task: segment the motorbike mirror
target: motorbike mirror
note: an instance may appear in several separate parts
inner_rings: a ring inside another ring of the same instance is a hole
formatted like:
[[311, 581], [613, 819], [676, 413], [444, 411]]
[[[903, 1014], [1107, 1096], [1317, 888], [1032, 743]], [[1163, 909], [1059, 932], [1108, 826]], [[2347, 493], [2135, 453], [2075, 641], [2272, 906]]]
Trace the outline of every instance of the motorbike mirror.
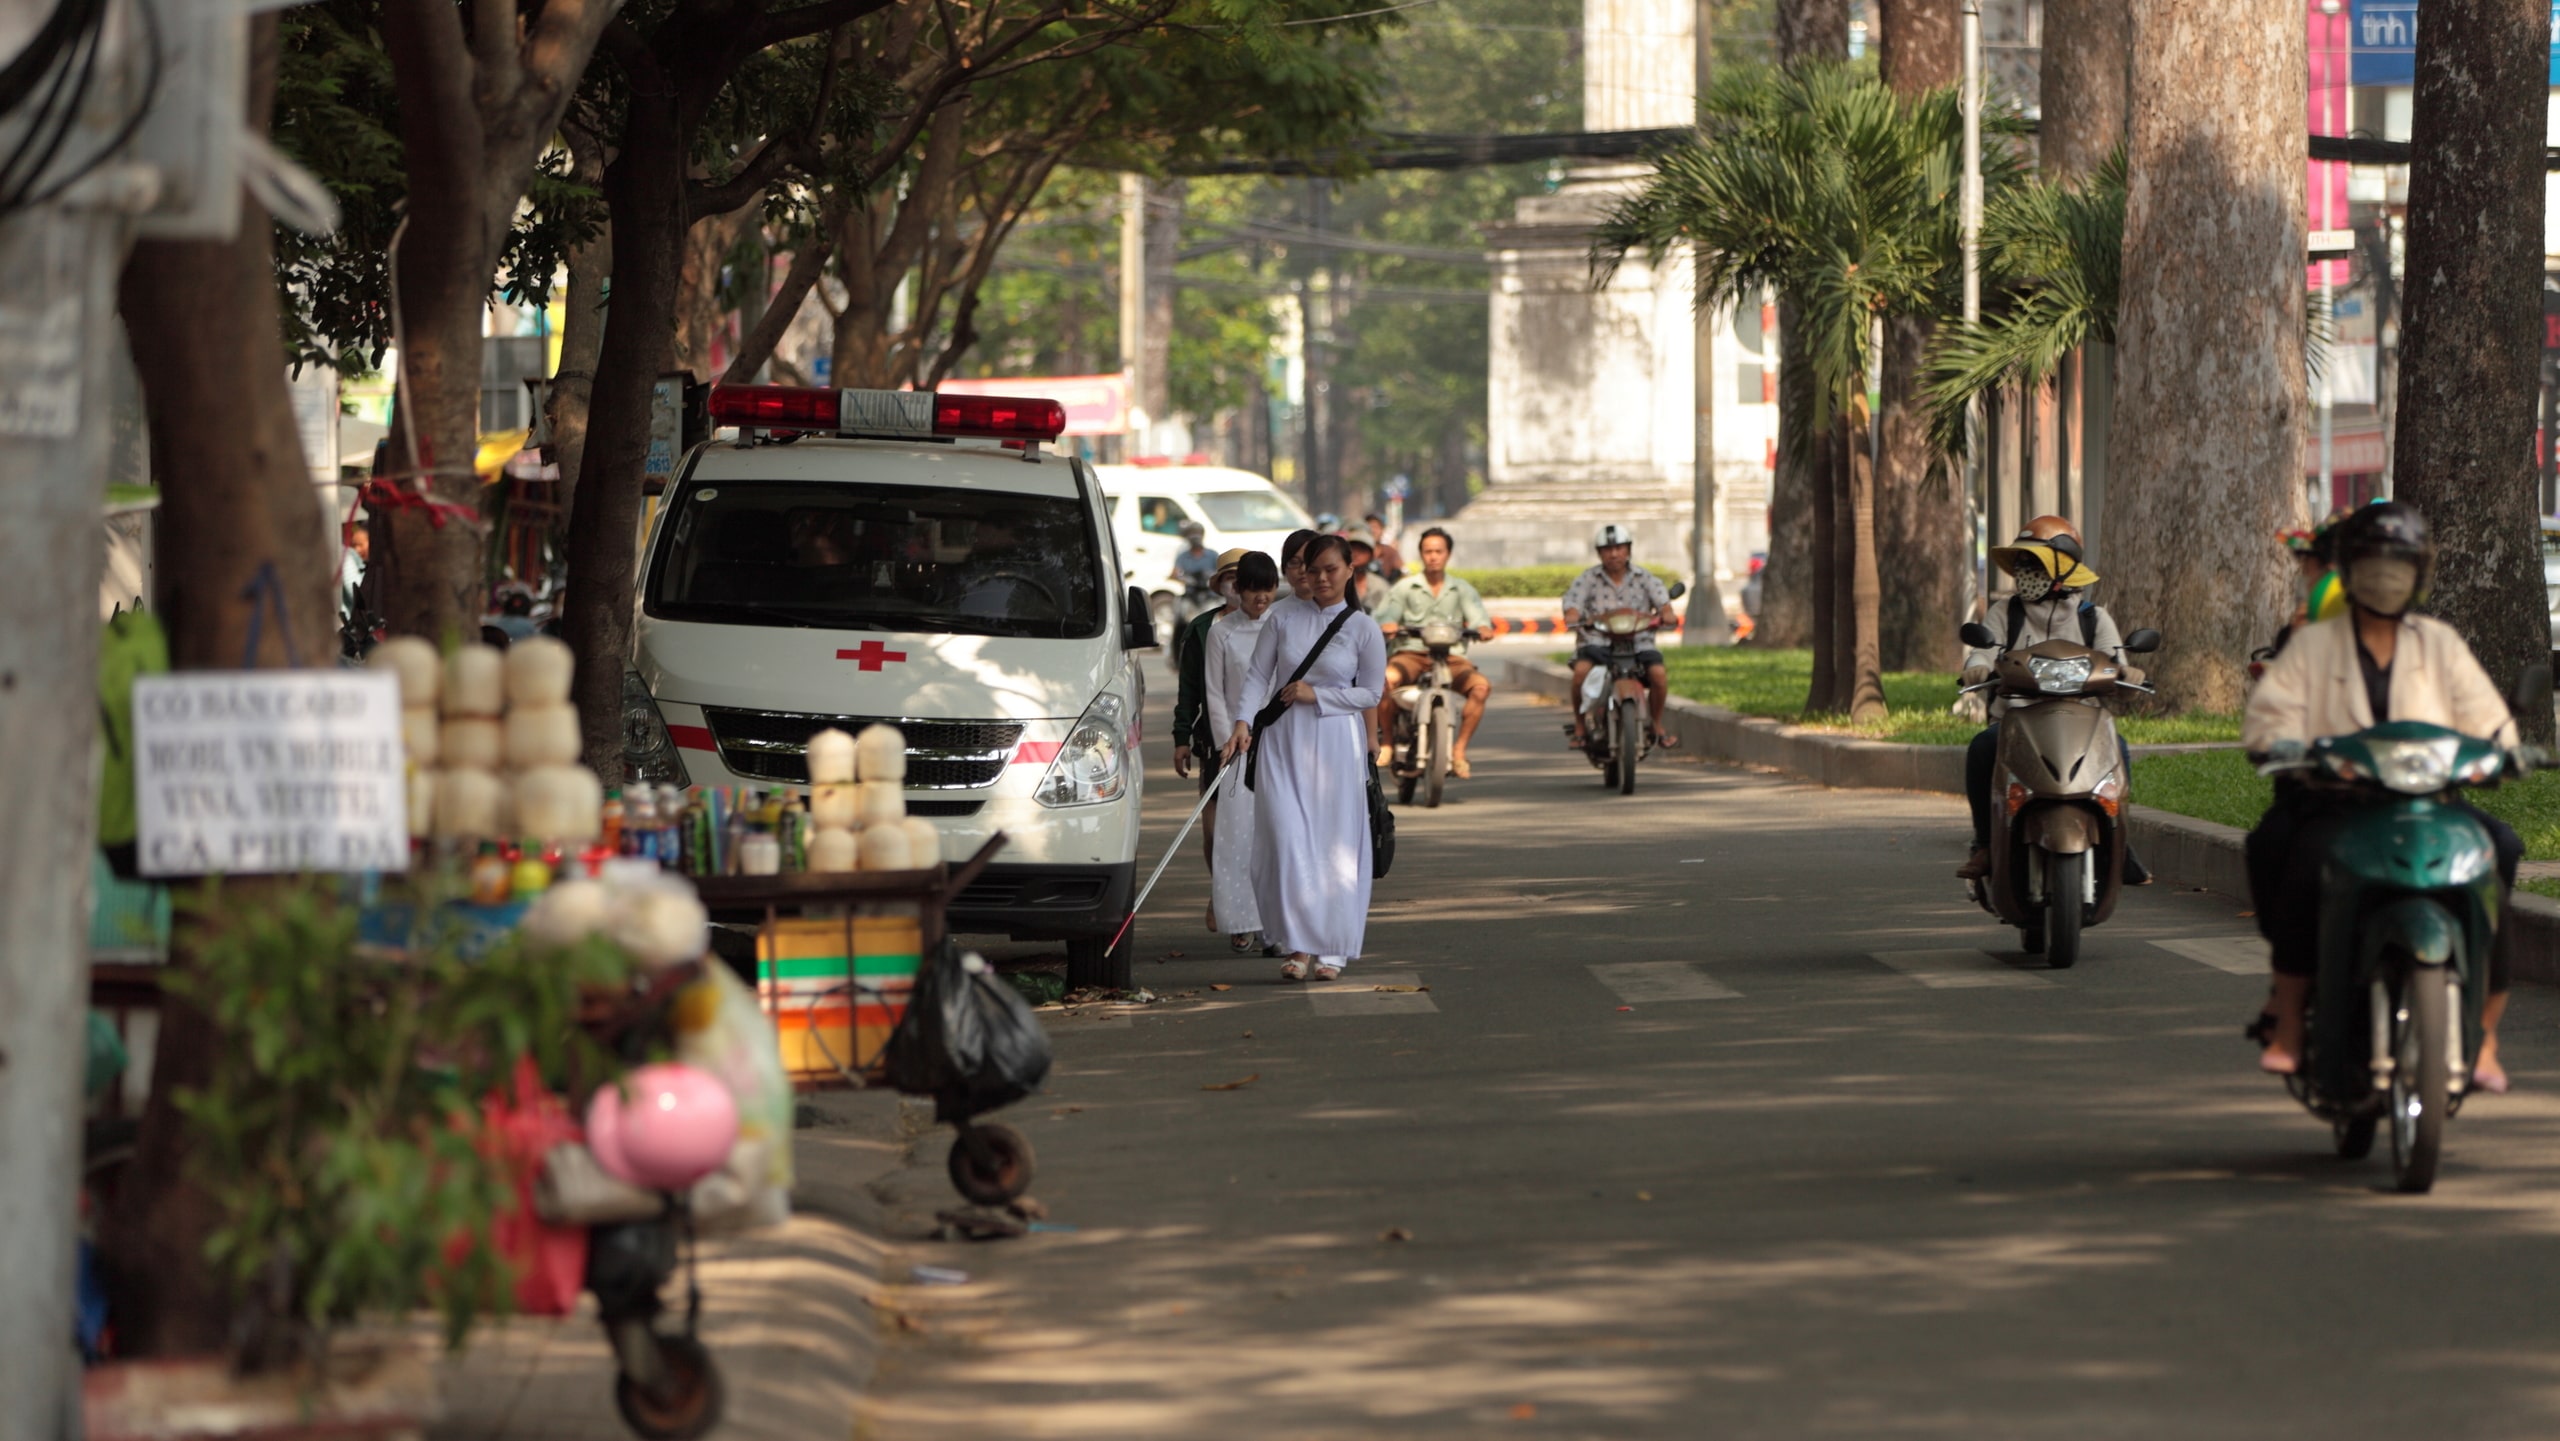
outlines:
[[1688, 591], [1685, 582], [1673, 581], [1668, 588], [1667, 594], [1669, 599], [1678, 600]]
[[2122, 649], [2129, 653], [2149, 653], [2157, 650], [2162, 643], [2162, 637], [2156, 629], [2146, 627], [2136, 630], [2123, 641]]
[[2513, 709], [2519, 716], [2549, 716], [2553, 704], [2554, 676], [2550, 663], [2538, 661], [2527, 665], [2519, 675], [2515, 689]]
[[1142, 650], [1155, 648], [1157, 639], [1149, 598], [1144, 588], [1132, 585], [1128, 588], [1125, 605], [1122, 643], [1125, 650]]
[[1998, 644], [1998, 638], [1990, 628], [1978, 621], [1964, 623], [1959, 629], [1959, 638], [1966, 646], [1974, 648], [1995, 648]]

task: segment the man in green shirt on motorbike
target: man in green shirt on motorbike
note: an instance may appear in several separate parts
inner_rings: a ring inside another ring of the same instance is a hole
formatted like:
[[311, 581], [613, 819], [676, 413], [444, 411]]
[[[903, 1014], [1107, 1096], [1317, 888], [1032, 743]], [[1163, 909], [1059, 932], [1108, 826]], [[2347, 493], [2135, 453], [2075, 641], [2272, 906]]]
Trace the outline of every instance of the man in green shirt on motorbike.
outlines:
[[1449, 758], [1451, 773], [1461, 779], [1469, 778], [1468, 746], [1484, 715], [1492, 682], [1466, 658], [1465, 631], [1486, 632], [1492, 627], [1489, 612], [1473, 584], [1446, 573], [1455, 542], [1446, 530], [1436, 526], [1423, 532], [1418, 545], [1422, 571], [1408, 574], [1385, 592], [1372, 614], [1389, 641], [1386, 694], [1373, 714], [1379, 765], [1391, 764], [1395, 691], [1415, 683], [1430, 672], [1431, 656], [1419, 633], [1422, 625], [1439, 620], [1459, 627], [1462, 633], [1449, 658], [1451, 683], [1464, 697], [1463, 717]]

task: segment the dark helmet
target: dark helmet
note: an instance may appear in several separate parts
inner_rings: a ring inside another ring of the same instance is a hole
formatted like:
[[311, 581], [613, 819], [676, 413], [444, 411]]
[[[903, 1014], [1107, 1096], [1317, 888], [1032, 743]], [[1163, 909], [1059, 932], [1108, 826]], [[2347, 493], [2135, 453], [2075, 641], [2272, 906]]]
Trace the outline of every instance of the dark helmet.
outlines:
[[2342, 574], [2357, 560], [2385, 556], [2408, 559], [2416, 564], [2418, 572], [2416, 596], [2422, 598], [2429, 588], [2437, 550], [2425, 519], [2415, 507], [2396, 501], [2378, 501], [2357, 509], [2326, 530], [2332, 561]]

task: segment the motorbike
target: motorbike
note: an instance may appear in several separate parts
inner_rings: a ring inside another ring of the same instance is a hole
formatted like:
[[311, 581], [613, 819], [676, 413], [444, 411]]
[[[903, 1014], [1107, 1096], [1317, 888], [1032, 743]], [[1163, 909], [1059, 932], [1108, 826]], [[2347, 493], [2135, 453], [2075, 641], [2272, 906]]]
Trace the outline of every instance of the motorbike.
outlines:
[[[1643, 638], [1657, 626], [1652, 613], [1622, 611], [1600, 617], [1594, 622], [1607, 639], [1607, 662], [1592, 669], [1577, 700], [1584, 716], [1584, 754], [1603, 773], [1603, 784], [1626, 796], [1634, 793], [1638, 763], [1651, 749], [1653, 730], [1646, 669], [1638, 657]], [[1667, 596], [1676, 601], [1686, 593], [1685, 583], [1673, 582]]]
[[1398, 688], [1392, 695], [1397, 707], [1391, 724], [1392, 758], [1390, 768], [1396, 778], [1399, 804], [1411, 804], [1419, 788], [1426, 809], [1440, 804], [1465, 698], [1453, 689], [1449, 657], [1458, 642], [1482, 638], [1474, 631], [1440, 620], [1420, 625], [1418, 635], [1430, 655], [1431, 669], [1418, 683]]
[[[2122, 809], [2128, 779], [2107, 698], [2119, 691], [2150, 691], [2126, 678], [2123, 667], [2105, 652], [2059, 637], [2000, 654], [1990, 680], [1966, 688], [1966, 693], [1990, 691], [2008, 703], [2001, 719], [1992, 795], [1989, 877], [1967, 882], [1970, 895], [1983, 909], [2020, 930], [2024, 951], [2042, 954], [2055, 970], [2076, 965], [2083, 930], [2109, 919], [2120, 893], [2125, 849]], [[1970, 648], [1998, 648], [2002, 642], [1985, 624], [1968, 621], [1959, 636]], [[2162, 639], [2155, 630], [2141, 628], [2122, 642], [2126, 653], [2156, 651]]]
[[[2308, 1011], [2306, 1053], [2286, 1089], [2312, 1114], [2330, 1123], [2338, 1155], [2362, 1160], [2388, 1120], [2395, 1182], [2402, 1193], [2428, 1192], [2437, 1172], [2445, 1123], [2458, 1114], [2481, 1043], [2489, 957], [2502, 906], [2493, 842], [2476, 818], [2449, 801], [2459, 789], [2494, 785], [2537, 760], [2531, 752], [2510, 756], [2494, 743], [2428, 723], [2388, 722], [2273, 756], [2259, 768], [2338, 792], [2347, 809], [2327, 838], [2321, 885], [2318, 959]], [[2549, 705], [2548, 671], [2537, 682], [2543, 707]]]

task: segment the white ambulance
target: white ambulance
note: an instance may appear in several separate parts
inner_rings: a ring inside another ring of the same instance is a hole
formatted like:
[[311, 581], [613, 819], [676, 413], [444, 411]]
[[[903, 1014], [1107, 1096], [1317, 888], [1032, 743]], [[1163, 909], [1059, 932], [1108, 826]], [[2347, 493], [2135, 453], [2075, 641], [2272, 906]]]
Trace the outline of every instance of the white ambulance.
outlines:
[[715, 386], [706, 399], [715, 437], [691, 450], [661, 499], [643, 560], [633, 670], [625, 679], [626, 758], [636, 776], [662, 783], [756, 787], [806, 785], [805, 741], [816, 730], [894, 723], [906, 736], [908, 813], [933, 819], [954, 862], [1001, 830], [1008, 844], [950, 910], [953, 930], [1066, 941], [1077, 979], [1125, 985], [1126, 952], [1105, 954], [1130, 907], [1139, 828], [1142, 685], [1134, 654], [1154, 644], [1144, 597], [1123, 589], [1106, 499], [1084, 462], [1042, 449], [1064, 426], [1055, 401], [767, 386]]

